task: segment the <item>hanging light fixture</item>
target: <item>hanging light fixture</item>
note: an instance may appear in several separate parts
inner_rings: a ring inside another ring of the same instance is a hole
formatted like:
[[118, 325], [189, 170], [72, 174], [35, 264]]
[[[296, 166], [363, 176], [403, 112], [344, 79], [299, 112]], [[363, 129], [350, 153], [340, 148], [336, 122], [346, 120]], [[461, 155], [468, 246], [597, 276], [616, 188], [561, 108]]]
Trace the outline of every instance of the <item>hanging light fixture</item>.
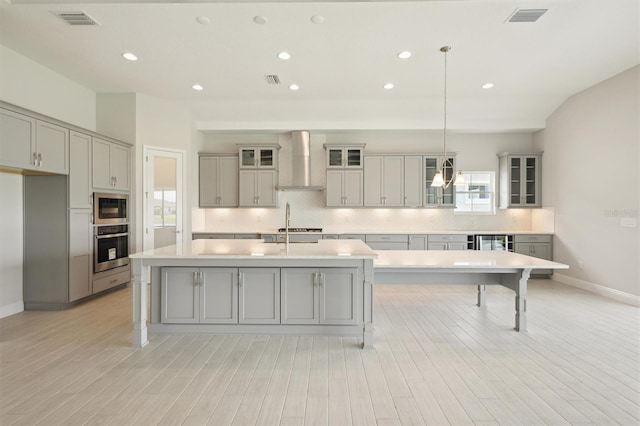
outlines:
[[[443, 160], [441, 168], [436, 173], [431, 184], [431, 187], [441, 187], [444, 189], [448, 188], [452, 183], [457, 186], [465, 185], [464, 177], [461, 171], [459, 171], [454, 175], [454, 166], [451, 160], [447, 155], [446, 147], [447, 129], [447, 53], [451, 50], [451, 46], [443, 46], [439, 50], [444, 53], [444, 112], [443, 135]], [[452, 172], [450, 178], [445, 181], [446, 172], [446, 168], [450, 168]]]

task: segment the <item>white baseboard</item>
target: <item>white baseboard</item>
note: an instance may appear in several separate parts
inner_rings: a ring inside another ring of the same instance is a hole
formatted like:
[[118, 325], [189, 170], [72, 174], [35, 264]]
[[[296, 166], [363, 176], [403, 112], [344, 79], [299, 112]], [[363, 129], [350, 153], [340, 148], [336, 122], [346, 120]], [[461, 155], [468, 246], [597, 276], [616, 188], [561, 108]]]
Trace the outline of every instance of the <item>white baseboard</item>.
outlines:
[[24, 303], [23, 301], [19, 301], [14, 303], [2, 306], [0, 306], [0, 318], [2, 318], [19, 313], [24, 311]]
[[613, 289], [600, 285], [568, 276], [560, 273], [554, 272], [552, 279], [561, 283], [569, 285], [590, 292], [594, 293], [631, 305], [640, 307], [640, 297], [632, 294]]

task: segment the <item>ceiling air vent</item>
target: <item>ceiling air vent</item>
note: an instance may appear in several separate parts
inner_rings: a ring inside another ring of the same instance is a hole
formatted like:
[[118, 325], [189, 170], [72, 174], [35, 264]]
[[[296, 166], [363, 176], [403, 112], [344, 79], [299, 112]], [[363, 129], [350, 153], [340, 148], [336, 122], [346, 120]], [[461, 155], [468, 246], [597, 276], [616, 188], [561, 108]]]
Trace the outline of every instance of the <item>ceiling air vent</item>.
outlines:
[[549, 9], [518, 9], [506, 20], [509, 22], [535, 22]]
[[65, 12], [54, 11], [53, 14], [59, 17], [70, 25], [99, 25], [98, 22], [85, 13], [81, 11], [63, 11]]
[[278, 75], [265, 75], [265, 78], [268, 84], [271, 85], [275, 85], [280, 84], [280, 80]]

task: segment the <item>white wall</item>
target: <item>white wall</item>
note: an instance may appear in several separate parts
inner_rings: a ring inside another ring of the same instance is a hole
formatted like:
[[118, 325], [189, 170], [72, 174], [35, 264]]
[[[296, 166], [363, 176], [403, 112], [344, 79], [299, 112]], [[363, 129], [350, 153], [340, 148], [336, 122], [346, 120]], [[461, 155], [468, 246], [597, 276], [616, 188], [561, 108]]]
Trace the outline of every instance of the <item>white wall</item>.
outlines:
[[96, 115], [95, 108], [96, 96], [94, 92], [17, 53], [0, 44], [0, 100], [31, 110], [35, 112], [91, 130], [95, 130], [96, 124]]
[[[256, 232], [276, 229], [284, 225], [284, 205], [288, 200], [292, 206], [291, 226], [310, 227], [321, 227], [330, 232], [381, 231], [422, 232], [454, 230], [505, 231], [530, 231], [532, 226], [531, 210], [523, 209], [498, 210], [496, 216], [454, 216], [451, 209], [325, 209], [325, 192], [279, 192], [281, 209], [197, 209], [197, 197], [193, 202], [193, 231], [234, 232]], [[355, 131], [344, 133], [334, 132], [323, 134], [311, 132], [311, 184], [321, 186], [326, 185], [324, 143], [366, 143], [365, 153], [436, 153], [442, 151], [442, 132], [406, 131]], [[481, 133], [477, 134], [455, 133], [448, 136], [448, 151], [456, 151], [459, 168], [469, 171], [497, 170], [497, 153], [506, 151], [517, 152], [530, 152], [533, 148], [532, 135], [528, 133]], [[200, 152], [237, 153], [236, 143], [280, 143], [280, 185], [290, 184], [291, 174], [290, 134], [263, 133], [229, 134], [209, 133], [204, 140], [194, 147], [194, 158]], [[190, 186], [198, 188], [197, 174]]]
[[568, 282], [595, 290], [600, 286], [637, 296], [640, 295], [640, 237], [637, 227], [621, 227], [621, 220], [627, 218], [638, 220], [640, 204], [639, 148], [640, 142], [640, 65], [592, 87], [571, 97], [548, 118], [546, 129], [537, 133], [534, 138], [535, 145], [546, 152], [543, 158], [543, 203], [555, 209], [554, 259], [570, 265], [570, 269], [558, 275], [570, 278]]
[[0, 173], [0, 241], [3, 241], [0, 245], [0, 318], [19, 312], [24, 311], [23, 294], [23, 203], [22, 199], [23, 191], [23, 179], [21, 175], [4, 173]]

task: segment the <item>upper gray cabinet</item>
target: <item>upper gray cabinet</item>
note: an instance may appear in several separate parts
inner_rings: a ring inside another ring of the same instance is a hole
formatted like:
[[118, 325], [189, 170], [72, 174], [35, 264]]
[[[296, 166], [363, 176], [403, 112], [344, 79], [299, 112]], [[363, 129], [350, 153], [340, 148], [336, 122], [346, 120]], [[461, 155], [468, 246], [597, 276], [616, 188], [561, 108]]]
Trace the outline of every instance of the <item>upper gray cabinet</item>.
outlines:
[[278, 193], [277, 189], [278, 183], [278, 172], [275, 170], [239, 170], [239, 207], [278, 207]]
[[128, 191], [130, 187], [129, 180], [130, 158], [130, 149], [95, 137], [94, 136], [92, 146], [92, 180], [94, 188], [114, 190]]
[[61, 174], [68, 174], [69, 170], [68, 156], [69, 144], [69, 130], [54, 124], [32, 118], [23, 114], [0, 108], [0, 164], [8, 167]]
[[325, 144], [327, 159], [326, 163], [327, 169], [333, 169], [337, 168], [341, 169], [348, 168], [363, 168], [363, 156], [364, 144], [354, 145], [329, 145]]
[[364, 160], [364, 206], [371, 207], [418, 207], [422, 205], [422, 155], [365, 155]]
[[211, 155], [201, 154], [199, 157], [199, 207], [238, 207], [239, 184], [238, 167], [238, 156], [234, 155]]
[[91, 182], [91, 162], [92, 164], [91, 149], [92, 137], [72, 130], [69, 139], [69, 208], [79, 208], [90, 209], [92, 206], [91, 193], [92, 195]]
[[[436, 173], [440, 170], [442, 171], [444, 166], [444, 177], [445, 182], [451, 179], [453, 176], [455, 164], [455, 155], [451, 154], [446, 157], [441, 155], [433, 155], [424, 156], [424, 207], [455, 208], [455, 185], [451, 184], [445, 190], [441, 187], [432, 187], [431, 184]], [[448, 159], [454, 167], [444, 160]]]
[[499, 157], [499, 208], [524, 207], [541, 207], [541, 193], [540, 189], [541, 173], [541, 154], [537, 153], [529, 154], [501, 153]]
[[280, 147], [279, 145], [239, 145], [239, 166], [241, 169], [250, 168], [248, 169], [255, 168], [278, 169], [278, 151]]
[[396, 155], [372, 155], [364, 157], [364, 206], [369, 207], [400, 207], [404, 205], [404, 157]]

